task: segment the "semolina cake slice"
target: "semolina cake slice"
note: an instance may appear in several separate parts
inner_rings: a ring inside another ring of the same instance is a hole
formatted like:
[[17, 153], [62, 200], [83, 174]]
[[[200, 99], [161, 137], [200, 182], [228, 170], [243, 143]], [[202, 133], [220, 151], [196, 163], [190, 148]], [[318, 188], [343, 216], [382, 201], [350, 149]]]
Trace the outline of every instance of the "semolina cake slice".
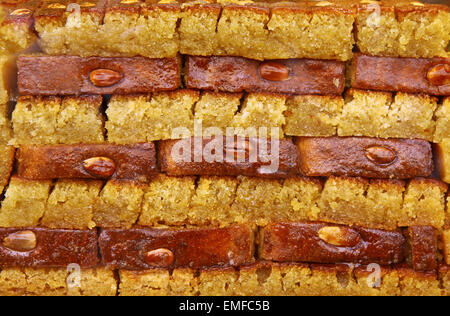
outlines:
[[39, 35], [39, 45], [46, 54], [53, 55], [73, 55], [85, 57], [92, 56], [126, 56], [130, 57], [139, 56], [154, 58], [175, 57], [179, 51], [179, 36], [176, 29], [180, 16], [180, 6], [176, 4], [138, 1], [113, 1], [97, 0], [88, 2], [79, 0], [75, 1], [64, 0], [64, 1], [54, 0], [42, 4], [35, 14], [35, 28]]
[[443, 99], [442, 103], [439, 107], [435, 114], [436, 118], [436, 129], [433, 142], [438, 144], [446, 138], [450, 138], [450, 96]]
[[[372, 229], [356, 226], [331, 225], [327, 223], [312, 222], [275, 222], [260, 229], [258, 254], [261, 259], [278, 262], [304, 262], [330, 264], [341, 263], [368, 264], [375, 263], [381, 265], [390, 265], [404, 262], [407, 251], [406, 239], [400, 231], [396, 230], [392, 231]], [[412, 243], [413, 258], [417, 250], [422, 250], [419, 260], [423, 258], [424, 253], [436, 256], [436, 250], [427, 252], [425, 250], [428, 243], [424, 241], [421, 248]], [[426, 270], [434, 270], [434, 267]]]
[[102, 229], [98, 238], [99, 249], [102, 259], [102, 264], [111, 269], [143, 270], [155, 268], [163, 268], [170, 269], [182, 267], [188, 268], [198, 268], [214, 266], [219, 266], [223, 267], [232, 266], [236, 267], [254, 262], [254, 242], [255, 230], [249, 225], [233, 225], [228, 227], [218, 228], [203, 227], [199, 228], [181, 228], [173, 229], [136, 227], [131, 229]]
[[377, 57], [364, 55], [357, 53], [352, 60], [348, 75], [351, 79], [351, 86], [354, 88], [371, 90], [418, 93], [443, 96], [450, 95], [450, 58], [408, 58], [386, 57]]
[[5, 198], [2, 203], [0, 211], [0, 227], [27, 227], [38, 226], [42, 217], [45, 212], [46, 203], [49, 196], [52, 185], [52, 181], [36, 181], [24, 179], [12, 176], [5, 194]]
[[17, 157], [17, 175], [24, 178], [38, 180], [67, 179], [106, 179], [129, 180], [145, 183], [158, 173], [155, 144], [153, 143], [140, 143], [128, 145], [107, 144], [39, 145], [23, 145], [19, 147]]
[[186, 56], [185, 61], [185, 80], [187, 88], [229, 92], [254, 92], [296, 94], [340, 95], [344, 90], [345, 80], [345, 63], [331, 60], [297, 59], [258, 61], [240, 57], [224, 56], [203, 57], [199, 56]]
[[159, 163], [161, 172], [171, 176], [190, 176], [194, 175], [217, 176], [237, 176], [241, 175], [268, 178], [283, 178], [298, 175], [298, 159], [297, 148], [291, 140], [284, 139], [232, 137], [216, 136], [212, 137], [195, 137], [178, 140], [166, 140], [158, 142], [159, 154]]
[[15, 150], [14, 146], [0, 145], [0, 192], [3, 192], [3, 189], [8, 185], [11, 173], [12, 173], [14, 162], [15, 154]]
[[[101, 56], [105, 54], [117, 56], [134, 56], [138, 55], [152, 58], [175, 57], [179, 51], [179, 35], [177, 30], [181, 15], [181, 8], [177, 1], [161, 1], [157, 0], [137, 1], [117, 1], [111, 1], [107, 6], [102, 24], [100, 28], [100, 39], [97, 34], [90, 38], [98, 44], [103, 46], [104, 51], [97, 51]], [[91, 56], [95, 53], [84, 47], [75, 52]]]
[[189, 211], [191, 200], [195, 192], [195, 177], [168, 177], [164, 175], [160, 175], [149, 183], [148, 189], [145, 192], [142, 204], [142, 210], [140, 215], [138, 224], [145, 226], [157, 226], [158, 224], [183, 226], [189, 217]]
[[13, 137], [9, 144], [17, 146], [25, 144], [62, 144], [91, 143], [99, 143], [104, 142], [104, 134], [103, 130], [104, 118], [100, 111], [102, 100], [100, 96], [60, 97], [41, 97], [25, 96], [20, 97], [12, 114], [13, 133]]
[[[188, 137], [193, 133], [194, 123], [194, 118], [193, 109], [199, 98], [199, 92], [192, 90], [176, 90], [178, 91], [158, 93], [150, 95], [122, 96], [116, 95], [112, 97], [108, 105], [106, 112], [108, 119], [105, 124], [109, 142], [124, 144], [138, 142], [150, 142], [155, 140], [168, 139], [176, 139], [180, 138], [184, 135]], [[135, 124], [128, 124], [133, 121]]]
[[57, 268], [8, 268], [0, 271], [0, 294], [3, 296], [96, 296], [115, 296], [118, 288], [118, 283], [114, 275], [114, 271], [102, 268], [88, 269], [75, 269]]
[[298, 152], [298, 163], [302, 174], [311, 177], [316, 176], [325, 177], [333, 175], [337, 176], [358, 177], [386, 179], [407, 179], [419, 177], [428, 177], [432, 175], [434, 168], [432, 149], [430, 143], [424, 140], [386, 139], [359, 137], [301, 137], [295, 139]]
[[450, 138], [446, 138], [441, 141], [441, 143], [434, 145], [434, 150], [436, 165], [441, 180], [447, 183], [450, 183]]
[[448, 57], [447, 46], [450, 39], [450, 16], [449, 7], [445, 5], [441, 5], [425, 4], [418, 1], [404, 1], [386, 0], [381, 2], [375, 1], [368, 1], [359, 5], [358, 13], [356, 19], [356, 45], [361, 52], [368, 55], [379, 56], [424, 58], [441, 57]]
[[201, 122], [203, 128], [205, 129], [204, 134], [209, 134], [208, 130], [217, 135], [224, 134], [225, 136], [227, 127], [231, 127], [235, 115], [239, 110], [243, 96], [243, 94], [239, 93], [213, 92], [209, 91], [202, 91], [200, 98], [195, 105], [194, 112], [194, 120]]
[[22, 54], [17, 59], [18, 76], [17, 81], [19, 93], [23, 95], [69, 95], [98, 94], [102, 95], [146, 93], [157, 91], [168, 91], [177, 89], [180, 85], [180, 58], [153, 59], [141, 57], [126, 58], [122, 57], [96, 57], [84, 58], [76, 56], [51, 56], [39, 54]]
[[6, 228], [1, 228], [0, 233], [4, 246], [0, 251], [2, 259], [0, 263], [1, 268], [18, 267], [47, 268], [54, 268], [58, 267], [65, 268], [71, 264], [84, 268], [93, 268], [98, 266], [100, 262], [98, 243], [98, 233], [96, 229], [92, 230], [70, 230], [39, 228]]
[[428, 225], [437, 228], [441, 227], [445, 224], [446, 194], [448, 190], [448, 185], [438, 180], [418, 178], [410, 181], [406, 188], [403, 205], [403, 211], [405, 218], [399, 222], [399, 226], [424, 225]]
[[12, 127], [10, 117], [11, 107], [9, 103], [4, 103], [6, 104], [0, 104], [0, 144], [8, 144], [11, 139], [12, 135]]
[[147, 186], [144, 184], [131, 181], [110, 180], [104, 185], [95, 202], [92, 206], [93, 217], [92, 219], [96, 226], [108, 228], [121, 228], [130, 229], [138, 220], [141, 211], [144, 192]]
[[33, 14], [39, 2], [37, 1], [20, 1], [22, 2], [17, 2], [10, 5], [0, 4], [0, 55], [5, 56], [15, 54], [28, 48], [35, 42], [36, 36], [32, 29], [33, 21]]
[[103, 184], [102, 181], [71, 180], [63, 179], [56, 182], [47, 200], [45, 207], [45, 211], [40, 221], [40, 225], [44, 227], [54, 228], [75, 229], [93, 229], [97, 224], [93, 221], [94, 207], [97, 201]]
[[102, 39], [99, 33], [103, 18], [107, 1], [103, 0], [86, 2], [87, 1], [71, 1], [67, 0], [59, 1], [54, 0], [42, 2], [34, 15], [34, 19], [35, 23], [34, 27], [39, 37], [38, 43], [40, 47], [46, 54], [53, 55], [59, 54], [64, 55], [77, 55], [84, 56], [83, 52], [89, 52], [93, 55], [98, 55], [101, 51], [103, 47], [99, 46], [94, 39], [97, 35]]
[[300, 96], [291, 96], [286, 99], [286, 110], [283, 114], [285, 117], [286, 122], [283, 128], [286, 135], [295, 136], [320, 136], [325, 137], [337, 135], [337, 130], [341, 113], [344, 107], [344, 99], [340, 96], [298, 95]]
[[338, 127], [338, 136], [366, 136], [386, 138], [418, 138], [433, 141], [434, 135], [436, 128], [436, 124], [434, 115], [438, 106], [438, 99], [432, 96], [401, 93], [394, 94], [386, 92], [377, 92], [351, 89], [346, 92], [346, 98], [342, 113], [339, 120]]

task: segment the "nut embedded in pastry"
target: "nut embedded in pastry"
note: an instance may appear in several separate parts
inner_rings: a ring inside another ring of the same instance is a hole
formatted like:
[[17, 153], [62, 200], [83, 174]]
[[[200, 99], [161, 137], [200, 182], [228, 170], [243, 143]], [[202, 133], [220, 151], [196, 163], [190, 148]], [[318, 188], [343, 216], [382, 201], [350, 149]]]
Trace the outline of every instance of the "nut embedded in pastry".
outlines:
[[434, 169], [431, 145], [426, 141], [422, 140], [388, 139], [357, 137], [347, 137], [309, 138], [304, 137], [295, 139], [298, 150], [299, 165], [303, 174], [307, 176], [336, 176], [397, 179], [406, 179], [418, 177], [427, 177], [431, 175]]
[[376, 57], [359, 54], [355, 54], [350, 68], [351, 86], [358, 89], [400, 92], [413, 93], [420, 93], [432, 95], [445, 96], [450, 95], [450, 58], [434, 58], [424, 59], [410, 58]]
[[186, 63], [186, 84], [188, 88], [230, 92], [263, 92], [276, 93], [299, 94], [338, 95], [344, 91], [344, 63], [337, 61], [294, 59], [262, 62], [238, 57], [210, 57], [188, 56]]

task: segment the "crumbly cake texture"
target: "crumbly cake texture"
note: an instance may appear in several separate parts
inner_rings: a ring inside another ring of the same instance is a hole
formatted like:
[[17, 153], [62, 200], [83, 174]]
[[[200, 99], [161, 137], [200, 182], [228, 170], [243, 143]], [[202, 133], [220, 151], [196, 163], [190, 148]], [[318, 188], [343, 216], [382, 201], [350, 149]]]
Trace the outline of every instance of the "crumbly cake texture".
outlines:
[[440, 178], [445, 182], [450, 183], [450, 138], [445, 138], [447, 139], [442, 140], [442, 142], [438, 144], [435, 144], [435, 151], [436, 163]]
[[52, 184], [51, 181], [31, 181], [15, 177], [12, 177], [9, 184], [0, 212], [0, 227], [18, 227], [37, 226], [45, 212], [45, 208]]
[[[241, 96], [237, 94], [212, 93], [206, 92], [201, 95], [198, 91], [188, 90], [179, 90], [173, 92], [161, 93], [145, 96], [113, 96], [106, 111], [108, 119], [105, 125], [108, 136], [108, 141], [121, 144], [133, 142], [147, 142], [157, 140], [185, 138], [202, 132], [198, 128], [194, 131], [194, 121], [199, 122], [197, 126], [201, 123], [205, 133], [207, 127], [217, 127], [220, 134], [225, 134], [227, 127], [233, 128], [231, 135], [236, 134], [250, 136], [256, 136], [253, 129], [247, 127], [256, 127], [256, 133], [261, 128], [267, 128], [267, 136], [271, 135], [271, 127], [277, 127], [281, 130], [272, 137], [282, 137], [282, 127], [285, 122], [283, 115], [285, 108], [285, 95], [250, 94], [240, 103]], [[131, 126], [130, 121], [137, 122]], [[203, 127], [203, 119], [207, 119], [205, 123]], [[220, 107], [226, 103], [225, 107]]]
[[391, 230], [412, 225], [429, 225], [439, 229], [445, 225], [447, 184], [437, 180], [427, 179], [415, 179], [408, 182], [393, 180], [370, 180], [359, 178], [332, 177], [325, 181], [301, 177], [278, 180], [244, 177], [170, 177], [160, 174], [147, 185], [111, 180], [103, 188], [98, 181], [60, 180], [54, 184], [50, 181], [35, 181], [12, 177], [0, 210], [0, 227], [32, 227], [37, 226], [72, 229], [85, 229], [99, 227], [131, 228], [135, 224], [152, 227], [200, 227], [207, 226], [222, 227], [234, 224], [246, 224], [264, 226], [273, 221], [322, 221], [341, 224]]
[[[17, 146], [24, 144], [48, 144], [99, 143], [106, 140], [112, 143], [123, 144], [189, 137], [194, 135], [201, 136], [209, 133], [225, 135], [258, 136], [267, 129], [267, 136], [283, 138], [289, 136], [360, 136], [390, 138], [415, 138], [438, 142], [445, 138], [450, 138], [450, 99], [445, 97], [440, 104], [437, 98], [431, 96], [399, 93], [378, 92], [350, 89], [344, 98], [338, 97], [307, 95], [303, 96], [291, 96], [261, 93], [242, 94], [187, 90], [181, 90], [143, 95], [126, 96], [116, 95], [109, 100], [106, 111], [107, 122], [99, 110], [103, 100], [100, 96], [80, 97], [20, 97], [12, 116], [14, 134], [10, 144]], [[9, 139], [8, 105], [0, 106], [4, 114], [0, 119], [0, 138]], [[277, 132], [272, 133], [271, 127], [279, 128]]]
[[73, 270], [61, 269], [12, 268], [0, 270], [0, 295], [7, 296], [111, 296], [117, 295], [124, 296], [261, 296], [273, 295], [304, 296], [442, 296], [450, 294], [450, 274], [448, 266], [441, 266], [438, 273], [421, 273], [402, 266], [391, 268], [381, 266], [379, 283], [373, 276], [373, 270], [365, 266], [354, 268], [342, 265], [327, 265], [283, 264], [264, 262], [258, 262], [249, 266], [243, 266], [236, 270], [231, 268], [213, 268], [202, 270], [195, 270], [183, 268], [173, 270], [157, 269], [142, 271], [119, 270], [116, 277], [113, 271], [100, 268], [80, 270], [79, 276]]
[[65, 228], [69, 227], [73, 229], [81, 229], [92, 228], [97, 225], [92, 221], [93, 215], [93, 208], [101, 189], [103, 183], [99, 181], [67, 180], [63, 179], [58, 181], [54, 186], [47, 200], [45, 211], [40, 223], [43, 226], [51, 228]]
[[446, 49], [450, 39], [450, 14], [448, 6], [436, 5], [425, 5], [419, 2], [386, 0], [388, 1], [374, 2], [360, 6], [356, 20], [356, 41], [358, 49], [365, 54], [377, 56], [408, 57], [448, 57], [449, 54]]
[[54, 228], [77, 229], [91, 229], [97, 226], [102, 227], [114, 227], [129, 228], [136, 223], [141, 210], [141, 203], [145, 187], [135, 182], [110, 180], [104, 185], [102, 181], [90, 180], [59, 180], [55, 183], [48, 181], [35, 181], [12, 177], [3, 204], [4, 208], [0, 210], [0, 227], [12, 227], [39, 226]]
[[0, 192], [2, 192], [5, 187], [9, 182], [10, 176], [13, 168], [15, 153], [15, 148], [11, 146], [1, 145], [0, 146]]
[[54, 97], [20, 97], [12, 114], [13, 137], [9, 143], [16, 146], [23, 144], [62, 144], [85, 143], [99, 143], [104, 142], [104, 119], [99, 110], [103, 99], [99, 96], [85, 96], [81, 97], [68, 97], [64, 98]]
[[[144, 196], [142, 210], [138, 224], [146, 226], [171, 225], [227, 225], [233, 223], [255, 223], [263, 226], [272, 221], [288, 221], [317, 220], [343, 224], [385, 229], [394, 229], [399, 226], [422, 225], [430, 225], [438, 228], [444, 226], [445, 212], [445, 197], [448, 185], [435, 180], [420, 179], [412, 180], [408, 183], [392, 180], [368, 180], [360, 178], [345, 178], [331, 177], [323, 184], [318, 179], [300, 178], [291, 178], [284, 180], [271, 180], [245, 177], [231, 178], [201, 177], [197, 179], [193, 177], [169, 177], [161, 175], [150, 184]], [[212, 208], [221, 212], [211, 212]]]
[[[244, 97], [240, 94], [205, 92], [186, 90], [142, 96], [114, 96], [109, 103], [107, 111], [108, 120], [105, 125], [108, 135], [108, 142], [123, 143], [179, 138], [184, 135], [183, 130], [193, 133], [194, 120], [201, 121], [203, 128], [214, 126], [219, 128], [224, 135], [227, 127], [233, 127], [236, 134], [251, 136], [247, 127], [269, 127], [279, 127], [279, 137], [290, 136], [362, 136], [388, 138], [416, 138], [431, 141], [450, 137], [450, 131], [447, 123], [450, 117], [449, 98], [445, 99], [442, 104], [438, 104], [438, 99], [431, 96], [400, 93], [396, 94], [350, 89], [345, 97], [313, 96], [289, 96], [259, 93], [248, 94]], [[139, 122], [130, 127], [129, 121]], [[175, 127], [184, 127], [181, 131]]]
[[178, 53], [194, 55], [234, 55], [257, 59], [313, 58], [347, 60], [351, 58], [354, 41], [352, 32], [356, 9], [345, 3], [329, 3], [326, 7], [306, 2], [287, 5], [271, 5], [251, 2], [241, 5], [230, 3], [219, 4], [214, 1], [203, 3], [192, 1], [181, 4], [173, 3], [161, 3], [145, 4], [138, 1], [134, 2], [114, 1], [105, 6], [103, 1], [95, 1], [96, 7], [82, 7], [83, 1], [77, 1], [81, 6], [81, 13], [65, 13], [69, 1], [59, 1], [60, 8], [49, 9], [50, 3], [43, 5], [35, 14], [35, 28], [39, 35], [41, 48], [48, 54], [61, 54], [87, 56], [132, 56], [139, 55], [152, 58], [173, 57]]
[[435, 114], [436, 118], [436, 129], [434, 137], [434, 142], [437, 143], [441, 142], [444, 138], [449, 138], [450, 132], [450, 97], [446, 97], [448, 98], [444, 98], [438, 110]]
[[438, 99], [425, 95], [417, 95], [401, 93], [394, 94], [381, 92], [373, 92], [350, 89], [346, 95], [345, 105], [341, 114], [338, 126], [338, 136], [365, 136], [387, 138], [419, 138], [432, 141], [434, 134], [446, 133], [445, 128], [439, 124], [439, 131], [436, 131], [436, 124], [434, 114], [438, 106]]
[[117, 292], [117, 280], [115, 279], [114, 272], [109, 270], [100, 268], [96, 269], [85, 269], [78, 271], [75, 269], [47, 269], [25, 268], [9, 268], [0, 271], [0, 295], [5, 296], [102, 296], [115, 296]]
[[141, 211], [141, 205], [144, 194], [144, 190], [147, 186], [130, 181], [119, 181], [111, 180], [103, 187], [95, 205], [93, 209], [93, 220], [98, 227], [112, 227], [131, 228], [137, 221]]
[[440, 275], [443, 282], [442, 289], [438, 276], [434, 273], [419, 273], [407, 268], [381, 268], [379, 284], [375, 283], [372, 272], [368, 267], [350, 268], [346, 266], [338, 266], [291, 264], [279, 264], [262, 262], [236, 270], [232, 269], [213, 269], [199, 271], [198, 275], [194, 274], [192, 270], [177, 269], [171, 274], [166, 270], [159, 269], [139, 272], [131, 271], [120, 271], [119, 295], [125, 296], [188, 295], [233, 296], [237, 295], [252, 296], [281, 295], [309, 296], [313, 295], [322, 296], [342, 296], [346, 295], [361, 296], [404, 296], [427, 295], [433, 296], [447, 295], [448, 274], [444, 273]]
[[[0, 55], [7, 55], [14, 54], [25, 49], [26, 49], [34, 43], [36, 39], [36, 35], [31, 28], [32, 20], [31, 18], [36, 2], [27, 4], [15, 6], [6, 6], [0, 5]], [[25, 8], [29, 8], [29, 11], [17, 11]]]
[[0, 104], [0, 144], [4, 145], [8, 144], [12, 136], [12, 127], [10, 117], [10, 107], [8, 103], [4, 103], [6, 104]]

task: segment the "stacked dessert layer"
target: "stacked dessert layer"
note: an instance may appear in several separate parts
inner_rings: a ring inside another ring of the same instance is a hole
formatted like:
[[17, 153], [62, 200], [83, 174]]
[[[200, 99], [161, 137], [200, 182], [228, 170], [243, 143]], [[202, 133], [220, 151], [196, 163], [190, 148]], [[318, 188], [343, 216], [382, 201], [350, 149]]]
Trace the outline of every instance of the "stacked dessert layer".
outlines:
[[303, 1], [279, 3], [244, 1], [148, 1], [126, 0], [66, 1], [53, 0], [4, 4], [0, 18], [0, 108], [0, 183], [3, 193], [0, 210], [0, 294], [15, 295], [450, 295], [450, 197], [450, 60], [447, 49], [450, 38], [450, 14], [448, 6], [424, 4], [416, 1]]

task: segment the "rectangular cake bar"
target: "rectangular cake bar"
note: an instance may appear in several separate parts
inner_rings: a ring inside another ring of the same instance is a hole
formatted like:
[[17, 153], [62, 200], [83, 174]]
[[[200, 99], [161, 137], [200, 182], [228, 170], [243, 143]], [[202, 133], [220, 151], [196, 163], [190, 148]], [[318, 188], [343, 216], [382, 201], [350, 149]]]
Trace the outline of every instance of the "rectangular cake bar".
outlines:
[[450, 183], [450, 138], [445, 138], [441, 143], [437, 144], [436, 143], [434, 147], [434, 151], [436, 159], [436, 163], [440, 178], [445, 182]]
[[369, 1], [363, 0], [359, 6], [356, 21], [356, 47], [364, 54], [376, 56], [424, 58], [441, 57], [448, 57], [447, 46], [449, 42], [450, 26], [450, 14], [448, 5], [425, 4], [419, 1], [399, 1], [395, 0]]
[[238, 57], [210, 57], [188, 56], [186, 62], [186, 73], [185, 78], [187, 88], [231, 92], [263, 92], [276, 93], [299, 94], [340, 95], [344, 90], [344, 63], [335, 61], [326, 61], [302, 59], [276, 60], [262, 62]]
[[[265, 260], [280, 262], [341, 263], [343, 262], [365, 264], [376, 263], [386, 265], [397, 264], [403, 262], [406, 251], [406, 241], [400, 231], [388, 231], [368, 229], [356, 226], [350, 227], [346, 226], [330, 225], [326, 223], [303, 223], [274, 223], [264, 227], [260, 235], [259, 252], [260, 257]], [[432, 255], [436, 256], [436, 249]]]
[[137, 228], [124, 230], [120, 229], [103, 229], [99, 236], [100, 251], [102, 255], [102, 263], [109, 268], [120, 269], [143, 270], [153, 268], [165, 268], [186, 267], [195, 268], [213, 266], [237, 266], [253, 263], [254, 243], [254, 233], [251, 227], [245, 226], [232, 226], [224, 228], [183, 229], [179, 230], [155, 229], [143, 229]]
[[304, 137], [295, 139], [298, 150], [298, 158], [300, 170], [304, 176], [339, 176], [373, 178], [405, 179], [419, 177], [428, 177], [432, 174], [434, 167], [431, 145], [427, 142], [422, 140], [385, 139], [358, 137], [329, 137], [325, 138]]
[[18, 73], [18, 90], [23, 95], [69, 95], [92, 94], [131, 94], [173, 90], [180, 87], [181, 83], [179, 58], [151, 59], [142, 57], [124, 58], [105, 58], [97, 57], [83, 58], [75, 56], [19, 56], [17, 61]]
[[9, 143], [14, 145], [25, 144], [66, 144], [89, 143], [101, 143], [105, 141], [104, 130], [104, 118], [100, 110], [103, 101], [101, 96], [91, 96], [69, 97], [64, 98], [51, 96], [52, 97], [20, 97], [12, 114], [13, 136]]
[[21, 146], [18, 151], [17, 156], [18, 165], [17, 176], [30, 179], [44, 180], [62, 178], [105, 179], [130, 180], [142, 182], [147, 182], [158, 173], [157, 166], [155, 145], [151, 142], [131, 145], [97, 144], [73, 145], [35, 146], [31, 145]]
[[30, 1], [20, 1], [10, 5], [4, 4], [0, 4], [0, 55], [6, 56], [17, 53], [31, 46], [36, 40], [36, 34], [32, 31], [33, 21], [33, 15], [36, 9], [40, 4], [40, 2], [36, 0]]
[[356, 54], [352, 60], [350, 69], [351, 85], [353, 88], [371, 90], [413, 93], [423, 93], [433, 95], [450, 96], [450, 58], [436, 58], [428, 59], [406, 58], [378, 57]]
[[91, 268], [96, 266], [99, 262], [97, 240], [97, 230], [82, 231], [64, 230], [59, 230], [40, 228], [29, 228], [25, 229], [9, 228], [2, 228], [0, 231], [0, 240], [2, 241], [0, 247], [0, 264], [1, 268], [18, 266], [23, 267], [65, 267], [71, 263], [76, 264], [84, 268]]
[[240, 175], [279, 178], [298, 175], [299, 171], [297, 163], [298, 159], [297, 149], [291, 140], [283, 140], [263, 138], [220, 137], [196, 137], [177, 140], [166, 140], [158, 143], [161, 172], [171, 176], [192, 176], [196, 175], [217, 176], [236, 176]]

